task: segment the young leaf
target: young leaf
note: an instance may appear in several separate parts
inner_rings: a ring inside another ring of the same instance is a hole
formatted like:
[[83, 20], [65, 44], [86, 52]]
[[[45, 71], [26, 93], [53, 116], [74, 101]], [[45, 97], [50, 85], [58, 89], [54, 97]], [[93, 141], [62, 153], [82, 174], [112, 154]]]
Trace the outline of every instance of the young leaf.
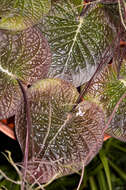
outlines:
[[[105, 126], [104, 121], [104, 114], [101, 108], [94, 103], [90, 102], [83, 102], [78, 105], [73, 113], [70, 112], [79, 94], [78, 93], [75, 87], [74, 87], [69, 83], [60, 79], [46, 79], [37, 82], [31, 87], [28, 89], [27, 93], [30, 106], [32, 121], [32, 126], [29, 145], [29, 161], [28, 166], [30, 174], [29, 179], [32, 180], [34, 176], [37, 179], [42, 183], [47, 182], [52, 178], [61, 176], [76, 172], [82, 168], [83, 164], [87, 165], [93, 157], [94, 157], [101, 147], [103, 142], [103, 134], [102, 132]], [[26, 132], [26, 115], [25, 117], [26, 109], [23, 99], [16, 114], [15, 121], [17, 138], [21, 146], [23, 153], [25, 148]]]
[[31, 84], [37, 80], [46, 77], [48, 70], [49, 67], [51, 63], [51, 54], [50, 49], [46, 40], [42, 35], [40, 31], [36, 28], [31, 28], [29, 29], [17, 34], [9, 34], [5, 32], [0, 31], [0, 42], [1, 46], [0, 47], [0, 119], [7, 118], [13, 115], [14, 115], [18, 105], [20, 99], [21, 93], [20, 89], [16, 80], [16, 78], [20, 79], [26, 85]]
[[90, 79], [94, 73], [96, 69], [101, 62], [105, 55], [105, 52], [109, 49], [107, 56], [110, 57], [106, 61], [106, 63], [109, 62], [112, 57], [113, 48], [110, 48], [115, 45], [113, 44], [114, 40], [116, 45], [117, 40], [116, 34], [117, 36], [116, 30], [112, 22], [107, 15], [104, 10], [104, 5], [100, 4], [89, 6], [85, 11], [84, 16], [80, 16], [80, 12], [74, 2], [74, 0], [63, 0], [57, 2], [53, 5], [52, 9], [49, 14], [49, 15], [44, 18], [41, 26], [40, 27], [47, 38], [49, 42], [52, 52], [52, 67], [50, 68], [49, 77], [58, 77], [72, 81], [75, 86], [79, 86]]
[[0, 0], [0, 18], [1, 16], [0, 23], [0, 29], [5, 29], [14, 31], [18, 31], [26, 29], [29, 27], [30, 27], [39, 22], [39, 21], [49, 10], [51, 6], [51, 0], [15, 0]]

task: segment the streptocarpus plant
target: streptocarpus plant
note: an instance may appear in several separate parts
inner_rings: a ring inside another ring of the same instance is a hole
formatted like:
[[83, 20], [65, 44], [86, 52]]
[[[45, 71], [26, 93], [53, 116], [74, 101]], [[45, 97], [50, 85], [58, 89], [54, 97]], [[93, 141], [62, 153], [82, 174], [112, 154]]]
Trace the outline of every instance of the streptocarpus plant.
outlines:
[[[113, 106], [108, 108], [96, 101], [95, 97], [97, 88], [106, 98], [107, 105], [109, 105], [107, 101], [114, 101], [110, 95], [110, 90], [104, 87], [109, 84], [108, 81], [109, 77], [105, 78], [103, 88], [95, 85], [95, 91], [89, 91], [93, 87], [90, 85], [88, 89], [88, 93], [83, 102], [79, 103], [76, 100], [81, 97], [76, 88], [91, 79], [95, 81], [97, 78], [92, 78], [95, 72], [99, 77], [104, 73], [104, 69], [113, 57], [118, 44], [120, 35], [118, 35], [119, 25], [115, 21], [115, 17], [119, 16], [118, 10], [113, 17], [106, 8], [114, 5], [109, 1], [103, 1], [103, 3], [92, 3], [85, 6], [80, 0], [76, 1], [74, 0], [52, 1], [51, 11], [41, 20], [43, 13], [47, 13], [50, 8], [50, 1], [45, 0], [21, 1], [17, 0], [8, 2], [5, 0], [0, 5], [5, 8], [1, 10], [2, 17], [0, 23], [0, 28], [5, 30], [0, 30], [0, 40], [1, 44], [0, 49], [0, 89], [0, 119], [6, 118], [15, 115], [15, 126], [16, 136], [23, 153], [25, 152], [24, 167], [24, 173], [29, 183], [33, 182], [48, 183], [51, 179], [77, 172], [89, 163], [103, 145], [104, 135], [108, 119], [122, 94], [121, 92], [117, 91], [119, 96]], [[125, 79], [119, 80], [117, 74], [110, 73], [110, 78], [116, 76], [115, 86], [122, 85], [125, 94]], [[30, 114], [31, 127], [29, 131], [27, 127], [29, 119], [27, 116], [28, 110]], [[125, 99], [123, 99], [119, 106], [125, 104]], [[120, 130], [114, 121], [114, 127], [110, 129], [116, 128]], [[27, 132], [30, 133], [27, 139]], [[39, 26], [34, 26], [39, 22]], [[125, 67], [123, 73], [125, 77]], [[29, 106], [25, 106], [27, 101]], [[21, 89], [24, 89], [23, 95]], [[102, 96], [100, 93], [100, 101]], [[97, 68], [100, 68], [97, 73]], [[101, 80], [98, 84], [100, 86]]]

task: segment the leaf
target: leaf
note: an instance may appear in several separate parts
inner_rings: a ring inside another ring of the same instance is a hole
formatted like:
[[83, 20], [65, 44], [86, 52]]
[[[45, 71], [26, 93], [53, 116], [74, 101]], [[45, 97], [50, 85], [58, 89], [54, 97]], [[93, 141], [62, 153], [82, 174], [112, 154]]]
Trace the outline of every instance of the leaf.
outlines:
[[74, 0], [62, 0], [57, 2], [53, 5], [52, 10], [44, 19], [40, 27], [43, 33], [47, 38], [49, 42], [52, 52], [52, 65], [50, 69], [49, 76], [50, 78], [59, 77], [65, 79], [69, 81], [72, 81], [75, 86], [79, 86], [90, 79], [96, 70], [96, 69], [103, 59], [105, 59], [105, 55], [107, 54], [108, 58], [106, 58], [106, 63], [110, 61], [112, 57], [113, 48], [117, 41], [117, 36], [116, 30], [112, 22], [112, 17], [110, 20], [104, 10], [104, 5], [100, 4], [89, 6], [85, 9], [85, 13], [83, 17], [79, 17], [80, 12], [75, 4]]
[[101, 160], [104, 167], [105, 172], [108, 184], [109, 190], [112, 190], [112, 185], [111, 181], [110, 172], [108, 161], [106, 156], [104, 150], [100, 150], [100, 151], [99, 155]]
[[99, 189], [105, 190], [109, 189], [108, 188], [106, 184], [104, 173], [102, 169], [101, 169], [97, 175], [99, 185]]
[[[60, 79], [47, 79], [36, 82], [32, 87], [29, 88], [27, 92], [30, 108], [32, 120], [32, 126], [29, 145], [29, 161], [28, 166], [31, 176], [28, 177], [32, 182], [33, 176], [37, 179], [42, 183], [47, 182], [53, 178], [63, 176], [72, 173], [76, 172], [81, 169], [83, 164], [87, 165], [90, 161], [97, 153], [101, 147], [103, 142], [103, 133], [102, 133], [104, 126], [104, 115], [102, 109], [94, 103], [90, 102], [83, 102], [78, 105], [73, 113], [70, 112], [72, 108], [75, 103], [78, 96], [79, 95], [75, 87], [74, 87], [69, 83]], [[15, 117], [16, 132], [17, 138], [21, 146], [23, 153], [25, 148], [26, 128], [26, 110], [23, 99]]]
[[95, 180], [93, 176], [91, 176], [89, 177], [89, 181], [91, 189], [92, 190], [97, 190], [97, 186]]
[[[8, 164], [4, 165], [2, 165], [4, 164], [0, 165], [0, 170], [2, 170], [2, 171], [10, 180], [14, 180], [16, 182], [18, 180], [18, 176], [17, 173], [12, 166]], [[10, 189], [16, 190], [20, 190], [20, 186], [17, 184], [12, 183], [14, 182], [8, 181], [8, 180], [4, 178], [5, 179], [0, 180], [0, 188], [1, 190], [5, 188], [2, 187], [4, 187], [9, 190]]]
[[110, 160], [109, 159], [109, 163], [111, 166], [118, 174], [124, 181], [126, 180], [126, 176], [125, 172], [114, 163]]
[[[118, 73], [117, 69], [114, 64], [108, 68], [105, 69], [94, 81], [91, 87], [89, 88], [87, 97], [84, 98], [88, 100], [92, 99], [96, 99], [93, 101], [99, 102], [103, 107], [104, 111], [106, 114], [107, 119], [109, 119], [109, 118], [112, 113], [114, 108], [120, 99], [126, 92], [126, 64], [125, 60], [122, 64], [122, 65], [119, 78], [118, 77]], [[106, 133], [120, 140], [125, 141], [126, 141], [126, 134], [125, 130], [126, 124], [126, 98], [124, 98], [120, 104], [110, 124], [110, 125], [106, 131]]]
[[116, 25], [116, 27], [120, 28], [120, 24], [121, 20], [120, 18], [119, 11], [118, 2], [117, 1], [119, 0], [115, 1], [117, 0], [108, 0], [108, 3], [107, 0], [103, 0], [105, 1], [102, 1], [102, 3], [107, 3], [105, 4], [104, 4], [104, 8], [107, 15], [108, 13], [109, 17], [113, 19], [114, 25]]
[[5, 32], [0, 31], [0, 45], [1, 43], [0, 50], [0, 119], [7, 118], [13, 115], [14, 115], [19, 103], [21, 94], [22, 94], [20, 89], [16, 80], [17, 78], [21, 80], [25, 86], [30, 85], [37, 80], [42, 78], [46, 78], [48, 70], [51, 63], [51, 54], [50, 49], [46, 40], [42, 35], [40, 31], [36, 28], [31, 28], [29, 29], [24, 31], [18, 34], [9, 34]]
[[0, 23], [0, 29], [12, 30], [13, 31], [18, 31], [26, 29], [38, 23], [43, 16], [48, 12], [51, 6], [51, 0], [15, 0], [1, 0], [0, 3], [0, 18], [1, 16]]

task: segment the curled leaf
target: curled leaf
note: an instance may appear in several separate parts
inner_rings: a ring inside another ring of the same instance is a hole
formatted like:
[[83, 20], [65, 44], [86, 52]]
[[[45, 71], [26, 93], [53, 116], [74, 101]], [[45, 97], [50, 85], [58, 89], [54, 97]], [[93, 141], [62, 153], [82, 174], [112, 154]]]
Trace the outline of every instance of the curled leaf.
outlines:
[[[79, 104], [76, 108], [73, 113], [69, 112], [75, 103], [78, 96], [79, 95], [75, 87], [74, 87], [69, 83], [60, 79], [46, 79], [37, 82], [31, 87], [28, 89], [27, 93], [30, 106], [32, 121], [32, 127], [30, 136], [29, 149], [29, 159], [28, 166], [29, 172], [28, 177], [31, 182], [34, 177], [42, 183], [48, 182], [52, 178], [66, 175], [71, 173], [76, 172], [82, 168], [83, 164], [87, 165], [90, 161], [96, 154], [102, 146], [104, 135], [102, 134], [105, 125], [104, 120], [104, 114], [101, 108], [94, 103], [90, 102], [83, 102]], [[22, 99], [22, 101], [17, 112], [15, 120], [17, 138], [21, 146], [23, 153], [25, 148], [26, 128], [26, 108]]]

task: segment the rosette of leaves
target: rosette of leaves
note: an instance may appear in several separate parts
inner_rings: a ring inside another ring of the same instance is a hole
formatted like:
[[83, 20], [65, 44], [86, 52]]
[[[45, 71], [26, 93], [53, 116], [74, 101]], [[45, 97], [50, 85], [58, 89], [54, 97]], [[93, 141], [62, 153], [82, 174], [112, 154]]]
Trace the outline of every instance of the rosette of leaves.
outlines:
[[13, 115], [14, 115], [19, 103], [21, 94], [22, 94], [16, 79], [22, 80], [23, 86], [24, 84], [26, 89], [28, 85], [30, 85], [34, 82], [39, 79], [45, 78], [47, 74], [49, 66], [50, 66], [51, 62], [51, 53], [47, 41], [43, 36], [40, 31], [36, 28], [31, 28], [17, 34], [10, 34], [6, 32], [0, 31], [0, 119], [7, 118]]
[[[31, 115], [32, 125], [31, 131], [30, 133], [28, 163], [28, 178], [31, 182], [34, 178], [35, 179], [42, 183], [48, 182], [49, 180], [72, 173], [76, 172], [81, 169], [83, 165], [87, 165], [90, 161], [98, 152], [102, 145], [104, 136], [103, 132], [105, 124], [104, 121], [105, 120], [103, 111], [102, 111], [101, 107], [90, 101], [85, 101], [80, 103], [72, 113], [71, 110], [77, 99], [79, 95], [75, 87], [66, 81], [59, 79], [45, 79], [36, 82], [27, 90], [27, 94], [29, 103], [29, 107]], [[27, 119], [26, 118], [26, 113], [27, 111], [23, 97], [16, 114], [15, 119], [16, 132], [17, 138], [21, 146], [23, 153], [25, 149]]]
[[[74, 0], [63, 0], [54, 2], [51, 10], [48, 15], [44, 18], [42, 23], [40, 27], [43, 32], [48, 40], [52, 51], [52, 65], [49, 72], [48, 76], [53, 78], [56, 77], [62, 78], [69, 81], [72, 81], [76, 87], [81, 85], [90, 79], [96, 70], [96, 69], [103, 59], [105, 60], [105, 64], [109, 62], [113, 55], [114, 47], [118, 40], [117, 35], [116, 29], [113, 22], [113, 18], [110, 18], [106, 12], [103, 4], [95, 4], [86, 6], [84, 9], [83, 15], [79, 16], [82, 12], [82, 1], [77, 1], [81, 4], [76, 5]], [[80, 7], [80, 9], [77, 8]]]
[[[126, 141], [126, 95], [125, 97], [126, 92], [126, 62], [125, 60], [122, 64], [121, 69], [119, 74], [118, 71], [118, 66], [114, 64], [113, 65], [108, 67], [101, 72], [93, 82], [88, 91], [88, 93], [85, 98], [86, 99], [95, 99], [95, 101], [102, 105], [103, 108], [105, 113], [106, 113], [107, 119], [110, 117], [115, 107], [118, 103], [118, 106], [109, 126], [108, 125], [108, 130], [107, 128], [106, 133], [120, 140], [125, 141]], [[124, 98], [121, 100], [122, 95]], [[119, 102], [120, 100], [122, 101], [120, 102]]]
[[0, 0], [0, 29], [5, 29], [15, 31], [20, 31], [32, 26], [38, 23], [43, 16], [48, 13], [49, 10], [51, 6], [51, 0], [12, 0]]

